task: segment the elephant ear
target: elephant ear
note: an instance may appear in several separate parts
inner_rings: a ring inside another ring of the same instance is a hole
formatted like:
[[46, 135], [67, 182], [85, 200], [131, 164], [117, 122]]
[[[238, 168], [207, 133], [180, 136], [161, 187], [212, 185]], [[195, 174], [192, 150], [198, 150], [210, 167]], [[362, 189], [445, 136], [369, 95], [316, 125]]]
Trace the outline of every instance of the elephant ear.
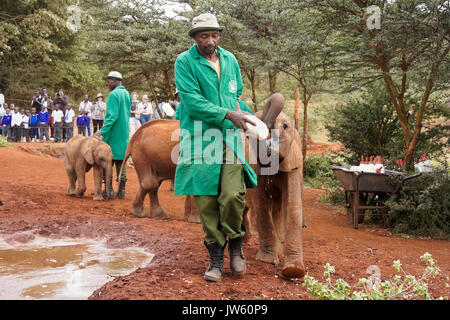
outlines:
[[94, 165], [94, 149], [98, 142], [94, 139], [88, 138], [82, 143], [80, 153], [81, 151], [81, 154], [89, 165]]
[[302, 142], [298, 133], [297, 130], [293, 129], [293, 138], [290, 149], [286, 157], [282, 161], [279, 166], [279, 171], [284, 172], [289, 172], [295, 169], [299, 168], [302, 170], [303, 163], [302, 146]]

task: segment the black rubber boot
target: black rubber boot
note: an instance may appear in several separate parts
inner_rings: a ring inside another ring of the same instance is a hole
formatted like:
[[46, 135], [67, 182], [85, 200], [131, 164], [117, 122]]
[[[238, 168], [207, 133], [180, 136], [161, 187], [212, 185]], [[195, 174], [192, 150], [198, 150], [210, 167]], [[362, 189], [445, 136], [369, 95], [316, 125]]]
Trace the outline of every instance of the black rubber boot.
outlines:
[[107, 187], [105, 183], [105, 188], [102, 193], [103, 198], [107, 200], [109, 199], [113, 199], [115, 196], [114, 191], [112, 186], [112, 182], [111, 180], [110, 185], [107, 189]]
[[246, 270], [246, 262], [244, 254], [242, 248], [243, 237], [239, 238], [229, 240], [229, 246], [228, 246], [230, 258], [230, 267], [234, 275], [241, 275], [245, 274]]
[[216, 242], [208, 244], [207, 245], [206, 240], [204, 243], [207, 248], [209, 252], [210, 259], [210, 263], [207, 270], [204, 275], [204, 279], [208, 281], [218, 282], [221, 281], [223, 267], [224, 259], [224, 251], [226, 244], [222, 247]]
[[117, 194], [117, 198], [121, 199], [125, 199], [125, 191], [126, 181], [121, 180], [119, 186], [119, 188]]

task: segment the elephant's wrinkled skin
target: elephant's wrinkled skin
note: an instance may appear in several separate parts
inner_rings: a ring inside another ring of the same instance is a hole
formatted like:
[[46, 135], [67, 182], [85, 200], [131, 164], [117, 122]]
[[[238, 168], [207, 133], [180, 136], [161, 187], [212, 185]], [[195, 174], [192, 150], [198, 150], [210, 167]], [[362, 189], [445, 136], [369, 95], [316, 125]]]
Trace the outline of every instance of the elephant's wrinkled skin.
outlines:
[[[112, 161], [113, 155], [111, 149], [108, 144], [95, 137], [86, 137], [78, 135], [69, 140], [64, 149], [64, 155], [66, 172], [69, 180], [68, 195], [82, 197], [86, 190], [85, 174], [94, 166], [94, 180], [95, 190], [93, 200], [103, 200], [102, 191], [103, 169], [106, 173], [106, 186], [110, 186], [110, 179], [112, 167]], [[78, 179], [78, 188], [76, 188], [76, 182]]]
[[[266, 123], [270, 129], [279, 129], [279, 156], [280, 162], [278, 174], [270, 175], [261, 175], [260, 165], [256, 164], [251, 165], [258, 175], [258, 184], [256, 188], [247, 190], [246, 199], [256, 223], [259, 239], [259, 250], [255, 259], [266, 262], [278, 264], [280, 257], [284, 257], [282, 273], [287, 278], [300, 278], [304, 276], [305, 272], [303, 257], [302, 227], [304, 224], [302, 203], [303, 181], [302, 143], [298, 133], [289, 117], [281, 111], [284, 105], [284, 97], [279, 94], [273, 94], [267, 102], [264, 111], [254, 114]], [[250, 150], [247, 143], [247, 157], [249, 152], [255, 152], [255, 150]]]
[[[132, 203], [132, 212], [135, 217], [147, 217], [143, 204], [145, 197], [148, 193], [150, 197], [150, 217], [157, 219], [168, 219], [169, 217], [159, 204], [158, 191], [160, 185], [163, 180], [173, 180], [175, 175], [176, 165], [173, 160], [178, 158], [179, 154], [179, 120], [169, 120], [155, 119], [145, 124], [139, 128], [133, 136], [128, 145], [125, 156], [125, 160], [131, 156], [140, 184], [139, 189]], [[190, 209], [192, 201], [188, 195], [185, 205], [190, 207], [186, 212], [196, 212]], [[199, 222], [198, 214], [191, 219], [189, 216], [184, 217], [191, 222]]]

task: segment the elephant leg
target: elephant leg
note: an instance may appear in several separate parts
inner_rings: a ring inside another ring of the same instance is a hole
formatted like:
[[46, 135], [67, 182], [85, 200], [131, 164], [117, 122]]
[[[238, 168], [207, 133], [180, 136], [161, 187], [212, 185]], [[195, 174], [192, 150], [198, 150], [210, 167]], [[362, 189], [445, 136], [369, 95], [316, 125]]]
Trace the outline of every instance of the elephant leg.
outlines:
[[281, 204], [282, 200], [282, 195], [277, 193], [276, 195], [273, 195], [272, 218], [274, 227], [275, 235], [275, 253], [280, 260], [284, 255], [283, 249], [285, 242], [285, 232], [284, 217]]
[[196, 223], [200, 223], [200, 218], [197, 206], [196, 206], [194, 198], [191, 194], [186, 196], [185, 205], [185, 211], [184, 220], [189, 222]]
[[301, 174], [298, 168], [288, 173], [286, 173], [285, 186], [282, 203], [282, 209], [284, 216], [285, 246], [284, 250], [285, 256], [282, 271], [283, 276], [290, 278], [302, 278], [305, 273], [305, 269], [303, 259], [303, 243], [302, 234], [303, 216], [302, 197]]
[[78, 186], [75, 192], [76, 196], [79, 197], [83, 197], [84, 194], [87, 188], [85, 182], [85, 173], [84, 171], [82, 172], [78, 172], [77, 175], [78, 182]]
[[87, 171], [87, 166], [85, 160], [81, 158], [77, 160], [76, 167], [76, 173], [78, 182], [78, 186], [75, 192], [76, 196], [79, 197], [83, 197], [84, 194], [87, 188], [86, 189], [85, 179], [85, 175]]
[[257, 222], [257, 227], [259, 239], [259, 249], [256, 255], [256, 259], [267, 263], [278, 264], [279, 260], [276, 250], [276, 241], [273, 224], [270, 213], [271, 209], [269, 206], [253, 207]]
[[104, 200], [102, 193], [102, 186], [103, 174], [103, 170], [102, 168], [98, 166], [94, 166], [94, 185], [95, 187], [93, 200]]
[[169, 217], [159, 204], [158, 193], [158, 191], [159, 185], [158, 188], [150, 190], [149, 192], [150, 198], [150, 218], [156, 219], [163, 220], [169, 219]]
[[142, 218], [147, 216], [143, 203], [147, 192], [142, 186], [140, 186], [138, 191], [134, 199], [133, 199], [131, 212], [135, 217]]
[[69, 180], [69, 184], [67, 194], [71, 196], [74, 196], [76, 192], [75, 193], [76, 187], [76, 183], [77, 177], [75, 171], [72, 167], [66, 167], [66, 172]]

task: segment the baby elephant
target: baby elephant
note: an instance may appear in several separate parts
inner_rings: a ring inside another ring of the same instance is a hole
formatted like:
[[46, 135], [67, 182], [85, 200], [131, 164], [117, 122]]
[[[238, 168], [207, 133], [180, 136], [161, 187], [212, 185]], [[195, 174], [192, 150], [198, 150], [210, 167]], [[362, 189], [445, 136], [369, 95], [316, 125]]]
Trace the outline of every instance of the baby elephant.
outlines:
[[[64, 149], [65, 166], [69, 181], [68, 195], [82, 197], [86, 190], [85, 174], [94, 166], [94, 177], [95, 191], [93, 200], [103, 200], [102, 191], [103, 170], [105, 170], [106, 178], [106, 186], [110, 186], [113, 154], [109, 145], [96, 137], [86, 137], [78, 135], [69, 140]], [[76, 182], [78, 179], [78, 188], [76, 188]]]

